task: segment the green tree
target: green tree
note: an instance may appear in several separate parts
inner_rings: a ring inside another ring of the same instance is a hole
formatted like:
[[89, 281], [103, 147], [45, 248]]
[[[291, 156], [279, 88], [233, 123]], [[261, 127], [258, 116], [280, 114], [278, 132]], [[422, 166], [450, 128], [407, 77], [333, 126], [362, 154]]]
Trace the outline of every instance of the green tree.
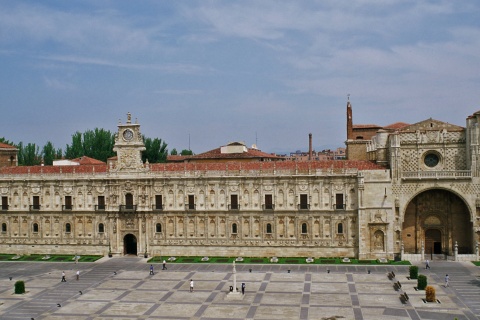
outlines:
[[170, 153], [170, 155], [177, 155], [178, 153], [176, 149], [177, 148], [173, 148]]
[[53, 160], [57, 157], [57, 155], [56, 151], [52, 142], [48, 141], [45, 145], [42, 150], [42, 155], [44, 164], [47, 165], [51, 165], [53, 164]]
[[158, 138], [150, 139], [152, 138], [146, 138], [144, 135], [143, 138], [146, 150], [142, 153], [142, 162], [146, 162], [147, 158], [150, 163], [162, 163], [166, 162], [166, 159], [168, 154], [167, 145], [165, 142]]
[[41, 162], [41, 156], [39, 151], [39, 147], [35, 145], [37, 144], [32, 143], [28, 143], [25, 147], [21, 141], [17, 146], [18, 150], [19, 148], [18, 155], [18, 161], [19, 165], [31, 166], [35, 165], [39, 165]]
[[86, 156], [106, 162], [108, 158], [115, 155], [113, 149], [115, 141], [115, 135], [108, 130], [96, 128], [93, 130], [88, 130], [83, 133], [77, 132], [72, 135], [72, 144], [66, 146], [65, 157], [68, 159], [73, 159]]
[[183, 156], [188, 155], [193, 155], [193, 152], [191, 150], [183, 149], [181, 152], [182, 157]]
[[69, 145], [67, 143], [65, 153], [65, 158], [70, 159], [74, 159], [83, 156], [84, 154], [83, 146], [82, 141], [82, 135], [81, 133], [77, 131], [72, 136], [72, 143], [73, 144]]

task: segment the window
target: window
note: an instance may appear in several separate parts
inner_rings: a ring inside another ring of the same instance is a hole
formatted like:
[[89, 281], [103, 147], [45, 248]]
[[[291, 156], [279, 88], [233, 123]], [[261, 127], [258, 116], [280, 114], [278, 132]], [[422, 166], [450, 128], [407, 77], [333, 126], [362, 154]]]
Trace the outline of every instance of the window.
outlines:
[[134, 209], [133, 202], [133, 195], [131, 193], [127, 193], [125, 196], [125, 201], [126, 207], [124, 207], [128, 210], [132, 210]]
[[232, 234], [237, 234], [237, 225], [238, 224], [234, 223], [232, 225]]
[[71, 225], [70, 223], [66, 223], [65, 226], [65, 231], [66, 233], [70, 233], [71, 231]]
[[65, 201], [64, 210], [72, 210], [72, 197], [70, 196], [65, 196]]
[[34, 233], [38, 233], [39, 228], [37, 223], [34, 223], [33, 226], [33, 231]]
[[266, 232], [267, 234], [271, 234], [272, 232], [272, 225], [269, 223], [267, 223], [266, 226]]
[[265, 209], [269, 210], [273, 210], [273, 204], [272, 195], [270, 194], [266, 194], [265, 197]]
[[237, 210], [239, 209], [238, 202], [238, 195], [234, 194], [236, 195], [231, 195], [230, 199], [231, 205], [230, 203], [230, 208], [233, 210]]
[[300, 194], [300, 209], [304, 210], [308, 209], [308, 195], [306, 194]]
[[344, 201], [343, 194], [336, 194], [336, 200], [335, 209], [344, 209]]
[[342, 223], [338, 223], [337, 228], [337, 233], [339, 234], [343, 234], [343, 225]]
[[163, 202], [162, 195], [155, 195], [155, 209], [158, 210], [162, 210], [163, 208]]
[[100, 233], [104, 233], [104, 224], [102, 223], [101, 222], [98, 226], [98, 232]]
[[7, 224], [6, 223], [2, 223], [2, 230], [1, 228], [2, 233], [6, 233], [7, 231]]
[[103, 196], [98, 196], [97, 203], [97, 210], [105, 210], [105, 197]]
[[8, 197], [4, 196], [2, 196], [1, 210], [8, 210]]
[[432, 153], [427, 153], [424, 158], [424, 162], [426, 166], [432, 168], [436, 166], [437, 166], [440, 161], [440, 160], [439, 156], [435, 153], [431, 152]]
[[40, 208], [40, 200], [39, 196], [33, 196], [33, 199], [32, 197], [33, 202], [32, 209], [35, 210], [39, 210]]
[[195, 208], [195, 196], [193, 195], [188, 195], [188, 209], [190, 210], [194, 210]]
[[302, 234], [306, 234], [307, 232], [307, 223], [302, 223], [301, 228], [301, 232]]
[[157, 223], [156, 226], [156, 233], [161, 233], [162, 231], [162, 227], [161, 223]]

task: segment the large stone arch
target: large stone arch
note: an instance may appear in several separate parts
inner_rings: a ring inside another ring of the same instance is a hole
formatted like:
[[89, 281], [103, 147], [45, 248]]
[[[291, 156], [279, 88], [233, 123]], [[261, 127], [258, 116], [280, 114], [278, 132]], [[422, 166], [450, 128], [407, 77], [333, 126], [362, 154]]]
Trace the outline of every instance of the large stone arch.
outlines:
[[408, 203], [405, 208], [402, 231], [402, 239], [404, 246], [405, 253], [420, 253], [422, 244], [424, 245], [425, 253], [444, 254], [453, 255], [454, 251], [455, 243], [457, 243], [459, 252], [461, 254], [473, 253], [473, 226], [471, 220], [471, 214], [467, 204], [460, 196], [448, 190], [442, 189], [430, 189], [421, 192], [414, 196]]

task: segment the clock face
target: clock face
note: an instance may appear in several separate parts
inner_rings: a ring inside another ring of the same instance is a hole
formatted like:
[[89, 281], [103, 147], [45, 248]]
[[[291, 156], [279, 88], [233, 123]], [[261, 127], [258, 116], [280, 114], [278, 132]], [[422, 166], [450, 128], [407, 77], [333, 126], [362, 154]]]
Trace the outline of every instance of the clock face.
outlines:
[[425, 155], [424, 161], [425, 165], [432, 168], [438, 165], [440, 159], [439, 158], [436, 154], [432, 153]]
[[128, 129], [123, 132], [123, 137], [126, 141], [130, 141], [133, 137], [133, 131], [129, 129]]

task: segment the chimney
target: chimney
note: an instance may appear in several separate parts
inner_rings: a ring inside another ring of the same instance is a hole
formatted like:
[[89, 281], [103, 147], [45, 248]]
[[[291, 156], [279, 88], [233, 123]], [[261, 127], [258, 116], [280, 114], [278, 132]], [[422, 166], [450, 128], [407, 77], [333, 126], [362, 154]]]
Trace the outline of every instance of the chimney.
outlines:
[[312, 133], [309, 133], [309, 158], [307, 159], [312, 160]]

